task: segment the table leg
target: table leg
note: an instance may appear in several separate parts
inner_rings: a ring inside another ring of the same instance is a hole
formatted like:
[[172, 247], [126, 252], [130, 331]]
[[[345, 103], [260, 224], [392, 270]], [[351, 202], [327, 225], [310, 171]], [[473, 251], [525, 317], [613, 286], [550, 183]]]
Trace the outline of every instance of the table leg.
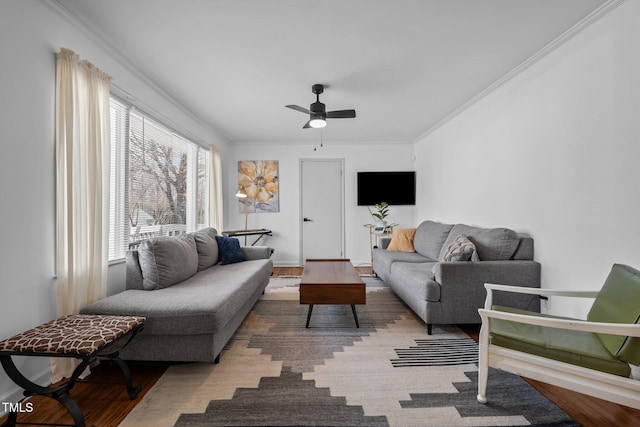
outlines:
[[128, 395], [130, 400], [134, 400], [138, 395], [142, 389], [141, 385], [133, 386], [131, 374], [130, 370], [127, 365], [123, 360], [118, 357], [110, 359], [120, 368], [124, 375]]
[[310, 327], [309, 326], [311, 316], [313, 308], [313, 304], [310, 304], [308, 310], [306, 325], [306, 328]]
[[17, 423], [17, 413], [15, 412], [9, 412], [8, 417], [5, 423], [1, 424], [0, 427], [15, 427]]
[[[80, 408], [74, 400], [69, 396], [69, 391], [74, 385], [78, 375], [88, 366], [88, 361], [84, 360], [74, 371], [70, 380], [58, 387], [44, 387], [34, 383], [28, 379], [18, 370], [10, 355], [0, 356], [0, 361], [7, 375], [19, 386], [25, 390], [23, 395], [27, 396], [40, 395], [51, 398], [56, 400], [65, 407], [72, 417], [74, 421], [74, 426], [79, 427], [85, 427], [84, 417]], [[16, 417], [10, 414], [7, 426], [15, 425]]]
[[355, 305], [352, 304], [351, 306], [355, 321], [357, 328], [359, 328], [359, 322], [357, 314]]
[[54, 398], [64, 406], [71, 415], [74, 421], [74, 427], [85, 427], [85, 423], [84, 416], [78, 404], [72, 399], [68, 393], [63, 394]]

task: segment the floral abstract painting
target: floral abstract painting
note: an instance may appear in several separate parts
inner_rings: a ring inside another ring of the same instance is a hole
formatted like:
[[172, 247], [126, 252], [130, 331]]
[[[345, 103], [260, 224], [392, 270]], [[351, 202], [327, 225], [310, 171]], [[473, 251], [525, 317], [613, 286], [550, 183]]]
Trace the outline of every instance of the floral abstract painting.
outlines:
[[239, 213], [252, 213], [279, 212], [279, 190], [278, 161], [272, 160], [268, 160], [252, 161], [247, 160], [238, 162], [238, 186], [247, 194], [247, 198], [239, 198]]

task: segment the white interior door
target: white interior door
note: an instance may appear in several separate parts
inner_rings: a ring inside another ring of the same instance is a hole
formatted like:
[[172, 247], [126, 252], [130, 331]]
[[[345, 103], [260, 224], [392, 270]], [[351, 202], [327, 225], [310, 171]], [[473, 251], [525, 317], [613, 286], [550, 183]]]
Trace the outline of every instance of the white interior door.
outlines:
[[301, 266], [306, 259], [331, 258], [344, 258], [344, 182], [343, 175], [344, 161], [340, 159], [302, 159], [300, 163], [301, 175], [301, 216], [300, 220], [301, 228]]

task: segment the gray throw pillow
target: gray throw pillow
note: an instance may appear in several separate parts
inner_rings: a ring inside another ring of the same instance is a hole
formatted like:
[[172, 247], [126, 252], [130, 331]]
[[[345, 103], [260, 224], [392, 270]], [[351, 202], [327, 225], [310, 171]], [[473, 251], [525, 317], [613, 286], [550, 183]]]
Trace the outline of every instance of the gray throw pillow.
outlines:
[[442, 260], [443, 262], [464, 261], [479, 261], [475, 246], [465, 235], [459, 234], [448, 246], [445, 252]]
[[186, 280], [198, 271], [198, 255], [194, 236], [187, 235], [178, 237], [162, 237], [149, 239], [142, 242], [138, 249], [138, 256], [141, 268], [143, 280], [143, 289], [148, 290], [161, 289]]
[[451, 231], [450, 235], [444, 243], [440, 257], [442, 260], [445, 250], [454, 238], [461, 234], [465, 235], [475, 246], [479, 259], [484, 261], [510, 260], [520, 243], [520, 238], [515, 231], [505, 228], [494, 228], [488, 229], [470, 226], [462, 224], [456, 224]]
[[217, 235], [217, 231], [214, 227], [209, 227], [190, 234], [194, 237], [197, 250], [198, 258], [198, 271], [204, 270], [213, 266], [219, 261], [219, 248], [215, 236]]

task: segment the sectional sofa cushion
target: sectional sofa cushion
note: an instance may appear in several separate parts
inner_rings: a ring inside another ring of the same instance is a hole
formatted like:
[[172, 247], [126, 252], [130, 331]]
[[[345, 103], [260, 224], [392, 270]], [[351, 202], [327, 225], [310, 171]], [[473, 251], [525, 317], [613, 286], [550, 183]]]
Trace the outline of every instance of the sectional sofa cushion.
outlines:
[[460, 234], [467, 236], [475, 245], [479, 260], [486, 261], [493, 261], [508, 260], [512, 257], [519, 245], [520, 239], [516, 232], [507, 228], [496, 228], [488, 229], [475, 227], [462, 224], [456, 224], [452, 229], [442, 248], [441, 254], [438, 259], [442, 260], [448, 247], [455, 239]]
[[440, 301], [441, 295], [441, 287], [435, 280], [432, 270], [435, 263], [413, 263], [397, 262], [392, 265], [391, 270], [392, 274], [404, 283], [402, 286], [404, 292], [408, 292], [422, 301], [427, 301], [436, 302]]
[[220, 260], [221, 264], [225, 265], [239, 262], [247, 260], [240, 247], [239, 240], [235, 238], [223, 236], [214, 236], [218, 244]]
[[415, 228], [408, 228], [406, 229], [397, 229], [393, 231], [392, 238], [387, 250], [391, 251], [410, 252], [415, 252], [413, 241], [416, 230]]
[[424, 263], [425, 262], [436, 262], [437, 260], [427, 258], [415, 252], [409, 252], [389, 251], [382, 249], [373, 249], [373, 263], [375, 266], [375, 272], [383, 278], [391, 274], [391, 268], [394, 263], [399, 262]]
[[251, 300], [253, 295], [265, 287], [272, 272], [272, 262], [268, 258], [227, 265], [218, 264], [213, 267], [198, 273], [187, 280], [173, 286], [148, 292], [140, 290], [128, 290], [103, 299], [83, 308], [83, 312], [91, 314], [111, 314], [136, 313], [147, 318], [142, 335], [173, 335], [192, 336], [222, 332], [230, 321]]
[[191, 234], [194, 238], [196, 245], [198, 256], [198, 271], [201, 271], [215, 265], [219, 260], [219, 253], [218, 244], [216, 240], [217, 230], [211, 227], [207, 227]]
[[417, 228], [414, 237], [414, 248], [417, 253], [432, 260], [438, 260], [443, 258], [440, 255], [443, 245], [447, 239], [453, 226], [452, 224], [444, 224], [426, 220], [422, 222]]
[[141, 268], [144, 290], [154, 290], [169, 287], [185, 280], [194, 275], [198, 270], [198, 255], [195, 240], [191, 234], [178, 237], [161, 237], [149, 239], [142, 242], [138, 249], [138, 256]]

